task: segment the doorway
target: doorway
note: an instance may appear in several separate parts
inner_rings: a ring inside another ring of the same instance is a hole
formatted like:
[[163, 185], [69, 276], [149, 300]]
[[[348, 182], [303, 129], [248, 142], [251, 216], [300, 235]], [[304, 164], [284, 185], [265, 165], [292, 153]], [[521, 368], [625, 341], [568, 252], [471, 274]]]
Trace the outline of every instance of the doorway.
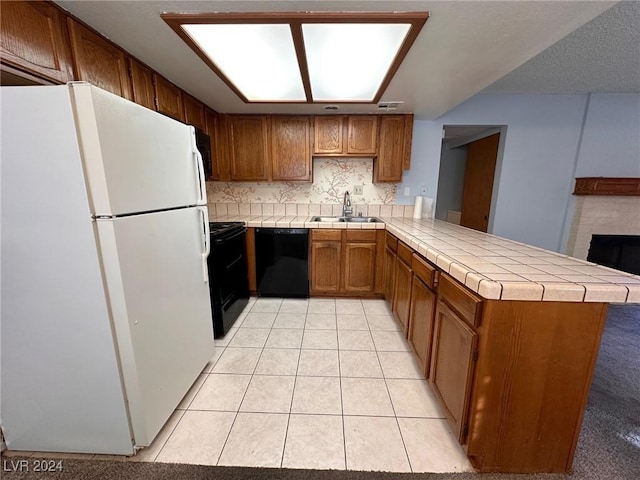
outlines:
[[506, 128], [501, 126], [444, 126], [441, 154], [435, 217], [439, 219], [485, 232], [489, 231], [491, 222], [491, 209], [497, 186], [495, 181], [500, 149]]

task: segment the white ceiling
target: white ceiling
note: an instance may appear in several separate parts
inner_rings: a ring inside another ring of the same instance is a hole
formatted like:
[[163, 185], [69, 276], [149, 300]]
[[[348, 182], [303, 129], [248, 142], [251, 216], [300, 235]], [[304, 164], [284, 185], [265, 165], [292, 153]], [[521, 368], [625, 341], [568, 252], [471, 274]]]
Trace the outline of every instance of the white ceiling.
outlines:
[[[175, 83], [219, 112], [240, 113], [321, 113], [322, 105], [256, 105], [243, 103], [158, 16], [161, 12], [180, 13], [247, 11], [262, 12], [288, 11], [430, 11], [430, 18], [380, 101], [404, 101], [398, 112], [411, 112], [421, 119], [435, 119], [478, 92], [537, 92], [554, 93], [640, 91], [638, 26], [639, 10], [637, 2], [625, 2], [606, 12], [616, 1], [479, 1], [436, 0], [432, 1], [372, 0], [347, 1], [321, 0], [239, 0], [235, 1], [155, 0], [146, 1], [58, 0], [57, 3]], [[378, 111], [375, 105], [340, 105], [340, 113], [368, 113]], [[586, 24], [604, 12], [602, 16]]]

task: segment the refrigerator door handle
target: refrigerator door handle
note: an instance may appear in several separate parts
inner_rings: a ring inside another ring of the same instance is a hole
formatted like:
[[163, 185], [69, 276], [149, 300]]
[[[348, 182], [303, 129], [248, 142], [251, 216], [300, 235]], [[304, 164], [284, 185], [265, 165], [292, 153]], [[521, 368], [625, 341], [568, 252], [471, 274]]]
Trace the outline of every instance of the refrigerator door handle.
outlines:
[[208, 283], [209, 279], [208, 275], [207, 260], [210, 253], [210, 228], [208, 218], [208, 214], [207, 207], [203, 206], [198, 208], [200, 215], [201, 221], [204, 227], [204, 251], [201, 256], [202, 256], [203, 276], [204, 283]]
[[191, 138], [193, 155], [195, 163], [197, 175], [198, 175], [198, 205], [207, 205], [206, 193], [206, 189], [205, 176], [202, 156], [197, 147], [195, 135], [195, 131], [194, 127], [191, 127]]

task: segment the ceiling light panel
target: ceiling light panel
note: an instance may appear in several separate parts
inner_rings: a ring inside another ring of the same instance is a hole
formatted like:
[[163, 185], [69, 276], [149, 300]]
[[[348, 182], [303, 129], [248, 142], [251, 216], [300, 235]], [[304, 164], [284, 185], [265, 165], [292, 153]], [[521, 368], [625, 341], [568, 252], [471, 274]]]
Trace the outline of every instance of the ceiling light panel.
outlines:
[[317, 102], [338, 101], [369, 102], [373, 100], [390, 68], [411, 27], [411, 24], [396, 23], [392, 24], [320, 23], [322, 24], [303, 24], [302, 28], [313, 100]]
[[249, 101], [266, 102], [305, 102], [306, 98], [289, 24], [183, 24], [182, 28], [204, 53]]

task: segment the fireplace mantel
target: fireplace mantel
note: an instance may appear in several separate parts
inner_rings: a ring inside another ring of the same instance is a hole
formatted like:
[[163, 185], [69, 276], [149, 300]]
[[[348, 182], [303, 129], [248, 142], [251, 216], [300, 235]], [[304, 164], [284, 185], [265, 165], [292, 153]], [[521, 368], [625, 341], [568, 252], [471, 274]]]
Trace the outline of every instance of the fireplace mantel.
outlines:
[[640, 178], [633, 178], [629, 177], [625, 178], [601, 177], [582, 177], [576, 179], [575, 189], [573, 195], [604, 195], [627, 196], [640, 196]]

